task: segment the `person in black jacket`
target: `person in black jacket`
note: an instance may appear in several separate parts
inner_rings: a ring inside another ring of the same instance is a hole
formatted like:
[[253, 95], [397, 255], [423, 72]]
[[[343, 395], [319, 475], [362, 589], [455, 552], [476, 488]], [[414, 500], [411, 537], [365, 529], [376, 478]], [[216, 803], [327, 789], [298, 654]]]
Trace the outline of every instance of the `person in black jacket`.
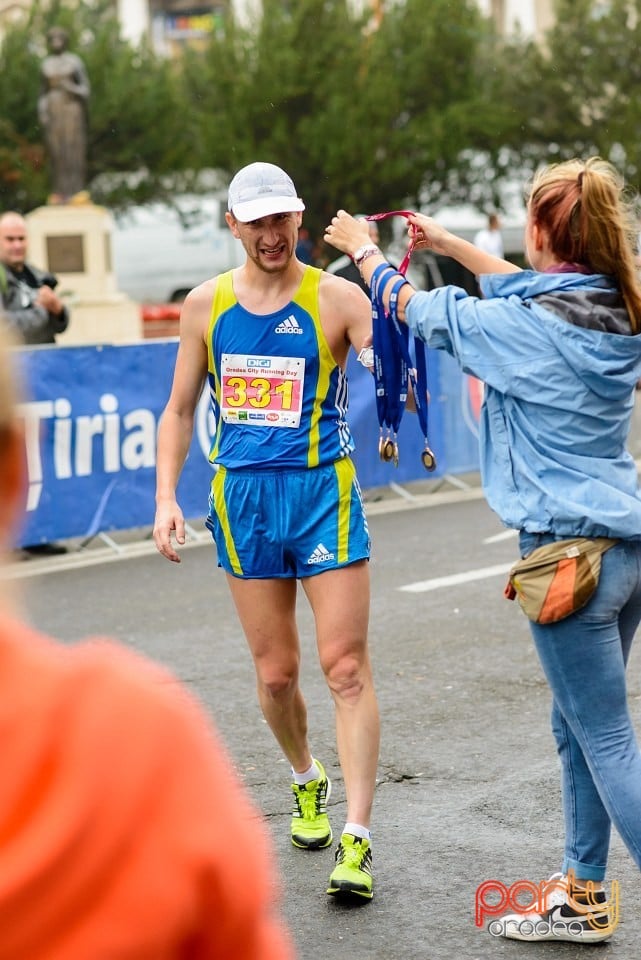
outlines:
[[27, 247], [27, 223], [19, 213], [8, 212], [0, 216], [0, 296], [3, 316], [9, 327], [16, 331], [24, 345], [55, 344], [55, 336], [67, 328], [69, 321], [68, 310], [55, 292], [57, 281], [56, 277], [25, 262]]
[[[55, 343], [55, 335], [64, 331], [69, 323], [68, 311], [54, 291], [57, 284], [56, 277], [25, 262], [27, 246], [27, 226], [23, 217], [15, 212], [6, 212], [0, 218], [0, 317], [25, 346]], [[51, 556], [66, 553], [67, 549], [64, 545], [53, 542], [43, 542], [22, 547], [27, 556]]]

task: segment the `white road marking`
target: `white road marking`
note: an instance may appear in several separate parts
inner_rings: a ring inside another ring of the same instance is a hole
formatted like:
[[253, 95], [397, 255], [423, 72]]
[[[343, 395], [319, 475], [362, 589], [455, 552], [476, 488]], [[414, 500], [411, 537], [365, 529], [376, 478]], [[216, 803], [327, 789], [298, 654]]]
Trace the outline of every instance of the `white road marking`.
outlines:
[[430, 591], [492, 577], [507, 573], [513, 567], [513, 562], [472, 570], [461, 573], [408, 584], [398, 588], [400, 591], [416, 593]]
[[518, 531], [514, 529], [507, 529], [497, 534], [481, 540], [483, 544], [491, 544], [505, 541], [513, 538], [518, 535]]

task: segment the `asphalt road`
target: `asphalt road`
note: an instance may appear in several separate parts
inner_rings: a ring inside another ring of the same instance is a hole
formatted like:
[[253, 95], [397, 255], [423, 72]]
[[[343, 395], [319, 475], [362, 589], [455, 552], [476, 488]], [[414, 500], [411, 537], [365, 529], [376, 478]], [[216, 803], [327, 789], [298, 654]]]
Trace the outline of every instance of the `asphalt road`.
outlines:
[[[506, 569], [516, 556], [516, 543], [473, 488], [469, 493], [386, 498], [368, 505], [373, 542], [371, 644], [382, 717], [382, 742], [373, 829], [376, 894], [372, 903], [360, 908], [342, 908], [323, 892], [333, 864], [333, 850], [310, 853], [295, 850], [288, 840], [290, 801], [288, 770], [256, 706], [252, 666], [211, 544], [194, 541], [179, 567], [166, 562], [146, 543], [131, 544], [116, 561], [108, 549], [57, 562], [24, 561], [8, 571], [24, 589], [24, 600], [32, 622], [68, 642], [95, 633], [109, 634], [168, 664], [205, 703], [223, 735], [239, 771], [271, 827], [280, 868], [284, 911], [302, 957], [320, 956], [342, 960], [512, 960], [516, 958], [573, 958], [584, 949], [601, 960], [638, 958], [641, 939], [641, 886], [638, 872], [617, 836], [613, 838], [609, 881], [619, 881], [621, 920], [610, 943], [590, 948], [561, 944], [524, 944], [496, 939], [474, 923], [476, 889], [485, 880], [496, 879], [508, 886], [520, 880], [541, 881], [559, 868], [562, 840], [557, 760], [548, 721], [550, 701], [520, 608], [502, 598]], [[336, 756], [331, 703], [316, 661], [311, 617], [304, 598], [300, 600], [304, 687], [309, 709], [311, 744], [335, 782], [330, 809], [336, 833], [345, 819], [344, 791]], [[631, 709], [641, 731], [641, 654], [635, 649], [629, 666]]]

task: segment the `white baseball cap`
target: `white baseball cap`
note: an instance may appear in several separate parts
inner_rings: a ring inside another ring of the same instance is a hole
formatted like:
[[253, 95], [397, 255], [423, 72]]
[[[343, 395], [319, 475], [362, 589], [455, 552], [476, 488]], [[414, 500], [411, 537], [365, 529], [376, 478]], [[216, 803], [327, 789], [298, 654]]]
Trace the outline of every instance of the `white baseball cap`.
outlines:
[[239, 222], [246, 223], [268, 216], [279, 213], [304, 211], [305, 207], [303, 201], [298, 196], [293, 182], [286, 172], [276, 165], [263, 162], [254, 162], [238, 171], [230, 183], [228, 195], [228, 209]]

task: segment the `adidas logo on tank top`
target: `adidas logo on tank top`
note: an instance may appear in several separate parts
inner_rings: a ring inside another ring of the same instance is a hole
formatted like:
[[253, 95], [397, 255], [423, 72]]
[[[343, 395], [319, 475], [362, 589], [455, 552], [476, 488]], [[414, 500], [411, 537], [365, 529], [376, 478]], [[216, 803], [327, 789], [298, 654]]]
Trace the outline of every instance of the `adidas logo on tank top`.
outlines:
[[303, 332], [296, 319], [292, 314], [284, 320], [284, 321], [277, 325], [274, 331], [277, 334], [302, 334]]

